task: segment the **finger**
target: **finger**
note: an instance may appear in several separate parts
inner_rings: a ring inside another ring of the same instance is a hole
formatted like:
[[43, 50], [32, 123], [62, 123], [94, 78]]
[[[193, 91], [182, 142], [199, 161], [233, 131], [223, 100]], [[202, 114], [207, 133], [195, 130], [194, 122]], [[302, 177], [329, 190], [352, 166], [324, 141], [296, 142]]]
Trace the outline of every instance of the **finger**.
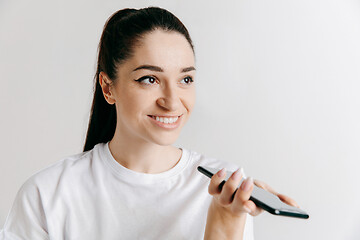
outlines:
[[208, 189], [209, 194], [212, 195], [217, 195], [221, 193], [221, 188], [219, 186], [225, 178], [226, 176], [226, 169], [224, 168], [222, 169], [212, 176]]
[[256, 205], [251, 201], [249, 201], [250, 196], [254, 186], [253, 179], [249, 177], [243, 181], [240, 187], [236, 193], [234, 197], [234, 201], [232, 205], [232, 208], [234, 212], [245, 212], [250, 213], [256, 209]]
[[256, 205], [253, 201], [249, 200], [245, 202], [244, 203], [244, 209], [249, 211], [247, 211], [250, 215], [255, 216], [256, 216], [260, 214], [264, 211], [263, 209], [257, 206]]
[[254, 180], [254, 184], [259, 187], [275, 195], [278, 195], [278, 192], [277, 192], [270, 186], [264, 182], [263, 182], [259, 180]]
[[280, 200], [289, 205], [299, 208], [299, 206], [295, 200], [285, 195], [281, 194], [277, 194], [277, 196], [278, 196]]
[[235, 191], [239, 185], [243, 175], [243, 170], [240, 168], [232, 174], [230, 178], [228, 179], [224, 185], [221, 193], [219, 198], [220, 204], [225, 205], [230, 205], [233, 200]]
[[257, 186], [266, 190], [279, 197], [280, 200], [289, 205], [294, 206], [299, 208], [299, 206], [296, 201], [291, 198], [285, 195], [281, 194], [280, 194], [277, 192], [271, 187], [267, 184], [259, 180], [255, 180], [254, 183]]

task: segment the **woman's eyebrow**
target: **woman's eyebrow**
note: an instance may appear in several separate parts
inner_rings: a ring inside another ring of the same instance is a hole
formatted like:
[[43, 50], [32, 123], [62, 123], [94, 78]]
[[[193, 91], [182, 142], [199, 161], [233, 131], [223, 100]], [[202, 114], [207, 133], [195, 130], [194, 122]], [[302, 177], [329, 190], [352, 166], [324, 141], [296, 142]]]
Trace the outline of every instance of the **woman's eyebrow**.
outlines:
[[[164, 71], [161, 67], [150, 65], [142, 65], [138, 67], [133, 70], [133, 72], [141, 69], [145, 69], [153, 71], [161, 72], [165, 72]], [[195, 67], [191, 66], [192, 67], [188, 67], [184, 68], [180, 71], [181, 73], [196, 70]]]
[[191, 66], [191, 67], [184, 68], [180, 71], [183, 72], [187, 72], [191, 71], [196, 70], [195, 67]]

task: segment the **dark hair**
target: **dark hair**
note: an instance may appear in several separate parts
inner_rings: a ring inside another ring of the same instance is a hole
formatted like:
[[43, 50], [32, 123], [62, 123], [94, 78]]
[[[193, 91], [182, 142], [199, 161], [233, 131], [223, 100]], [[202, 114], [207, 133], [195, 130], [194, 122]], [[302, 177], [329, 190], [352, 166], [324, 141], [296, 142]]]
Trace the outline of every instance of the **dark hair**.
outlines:
[[159, 29], [166, 31], [174, 31], [183, 35], [187, 40], [194, 52], [192, 41], [186, 28], [180, 20], [170, 12], [164, 9], [156, 7], [150, 7], [137, 10], [128, 8], [120, 10], [113, 14], [107, 21], [104, 27], [98, 49], [98, 55], [97, 68], [94, 80], [94, 94], [87, 133], [83, 151], [91, 150], [97, 143], [105, 143], [111, 140], [114, 135], [116, 127], [116, 111], [115, 104], [111, 105], [107, 103], [103, 95], [99, 80], [99, 75], [101, 71], [107, 74], [111, 81], [115, 81], [117, 74], [117, 66], [132, 56], [134, 47], [146, 33]]

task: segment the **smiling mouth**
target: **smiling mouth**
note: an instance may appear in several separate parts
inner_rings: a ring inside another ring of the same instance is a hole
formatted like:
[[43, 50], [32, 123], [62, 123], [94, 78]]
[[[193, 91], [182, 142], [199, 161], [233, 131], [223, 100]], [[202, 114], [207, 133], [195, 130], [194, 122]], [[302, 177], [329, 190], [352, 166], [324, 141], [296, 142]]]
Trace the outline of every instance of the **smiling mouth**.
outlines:
[[173, 117], [169, 117], [159, 116], [147, 115], [150, 117], [159, 122], [167, 124], [172, 124], [177, 122], [178, 120], [182, 115]]

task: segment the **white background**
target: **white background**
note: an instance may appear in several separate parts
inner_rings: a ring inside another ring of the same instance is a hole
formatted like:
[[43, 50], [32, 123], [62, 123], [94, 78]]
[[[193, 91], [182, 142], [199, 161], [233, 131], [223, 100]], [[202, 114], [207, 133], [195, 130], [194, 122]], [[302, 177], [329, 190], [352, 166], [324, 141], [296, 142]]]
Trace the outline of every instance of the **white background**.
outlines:
[[244, 167], [247, 174], [265, 181], [279, 191], [292, 197], [311, 215], [309, 220], [294, 219], [272, 216], [266, 212], [255, 219], [255, 239], [360, 239], [360, 197], [358, 172], [360, 158], [360, 1], [340, 0], [292, 0], [172, 1], [51, 1], [45, 0], [19, 1], [1, 0], [0, 5], [0, 181], [0, 229], [3, 224], [16, 194], [22, 183], [34, 173], [66, 156], [81, 152], [84, 141], [92, 97], [93, 76], [95, 72], [97, 46], [104, 23], [113, 12], [124, 7], [145, 7], [151, 5], [163, 7], [171, 11], [182, 20], [187, 27], [195, 44], [197, 66], [197, 103], [193, 114], [176, 145], [195, 150], [209, 156], [236, 163]]

